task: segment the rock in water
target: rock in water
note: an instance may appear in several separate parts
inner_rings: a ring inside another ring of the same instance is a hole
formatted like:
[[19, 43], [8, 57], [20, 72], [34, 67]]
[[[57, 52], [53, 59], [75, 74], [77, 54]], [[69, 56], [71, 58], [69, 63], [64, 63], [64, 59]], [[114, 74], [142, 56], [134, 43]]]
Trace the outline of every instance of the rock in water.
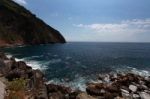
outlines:
[[64, 38], [60, 33], [60, 32], [49, 26], [40, 19], [38, 18], [33, 14], [22, 6], [16, 3], [12, 0], [0, 0], [0, 46], [9, 46], [16, 45], [33, 44], [39, 44], [56, 43], [64, 43], [66, 42]]

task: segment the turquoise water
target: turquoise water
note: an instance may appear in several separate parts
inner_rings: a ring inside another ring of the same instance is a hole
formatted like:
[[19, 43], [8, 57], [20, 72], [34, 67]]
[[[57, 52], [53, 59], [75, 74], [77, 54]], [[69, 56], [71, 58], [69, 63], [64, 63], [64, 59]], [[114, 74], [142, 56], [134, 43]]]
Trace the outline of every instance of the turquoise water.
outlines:
[[142, 71], [147, 74], [149, 73], [150, 69], [150, 43], [81, 43], [81, 42], [75, 43], [58, 44], [50, 45], [28, 46], [24, 46], [9, 48], [0, 49], [1, 50], [2, 50], [9, 55], [12, 55], [18, 59], [15, 60], [21, 60], [26, 61], [28, 65], [32, 65], [34, 69], [41, 69], [45, 74], [48, 80], [52, 82], [63, 82], [61, 83], [68, 82], [81, 82], [81, 83], [94, 78], [97, 74], [102, 73], [107, 73], [125, 70], [133, 70]]

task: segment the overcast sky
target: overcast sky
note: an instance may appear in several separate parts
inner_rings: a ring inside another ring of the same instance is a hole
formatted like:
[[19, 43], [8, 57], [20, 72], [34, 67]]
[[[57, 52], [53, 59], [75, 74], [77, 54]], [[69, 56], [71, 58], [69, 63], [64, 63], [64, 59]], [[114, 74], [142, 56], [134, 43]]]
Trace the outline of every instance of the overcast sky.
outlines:
[[108, 42], [150, 42], [150, 0], [13, 0], [24, 6], [46, 22], [46, 23], [60, 31], [67, 41], [92, 41], [100, 42], [98, 41]]

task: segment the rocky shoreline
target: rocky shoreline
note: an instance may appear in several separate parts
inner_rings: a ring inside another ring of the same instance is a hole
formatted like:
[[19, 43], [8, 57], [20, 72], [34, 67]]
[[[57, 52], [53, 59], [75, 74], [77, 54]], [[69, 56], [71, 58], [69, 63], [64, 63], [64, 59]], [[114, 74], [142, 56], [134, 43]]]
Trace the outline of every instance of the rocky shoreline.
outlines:
[[31, 66], [28, 66], [25, 62], [21, 61], [16, 61], [14, 57], [8, 58], [4, 53], [0, 53], [0, 75], [1, 79], [2, 77], [6, 79], [7, 80], [3, 83], [6, 85], [5, 95], [5, 99], [10, 99], [11, 90], [7, 87], [9, 82], [11, 82], [15, 79], [20, 78], [26, 80], [25, 87], [23, 90], [19, 91], [19, 94], [17, 92], [13, 91], [13, 93], [16, 93], [19, 97], [19, 95], [23, 97], [18, 99], [150, 99], [150, 76], [145, 77], [130, 73], [124, 74], [113, 74], [99, 75], [98, 80], [98, 82], [92, 82], [87, 83], [86, 91], [84, 92], [83, 92], [79, 90], [73, 90], [72, 88], [66, 87], [62, 85], [50, 84], [46, 84], [46, 78], [45, 78], [43, 73], [39, 70], [33, 70]]

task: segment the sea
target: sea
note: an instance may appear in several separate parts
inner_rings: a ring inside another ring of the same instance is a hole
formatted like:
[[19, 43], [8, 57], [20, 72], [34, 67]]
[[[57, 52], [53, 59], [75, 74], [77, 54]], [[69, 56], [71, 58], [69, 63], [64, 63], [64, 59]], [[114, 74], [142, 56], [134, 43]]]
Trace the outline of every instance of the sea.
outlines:
[[16, 61], [25, 61], [30, 67], [31, 65], [33, 69], [39, 69], [44, 73], [47, 80], [47, 83], [52, 83], [65, 85], [76, 89], [85, 90], [86, 83], [91, 81], [96, 81], [97, 77], [101, 74], [120, 73], [130, 72], [138, 74], [144, 76], [149, 76], [150, 74], [150, 43], [119, 43], [97, 42], [68, 42], [70, 43], [60, 44], [51, 44], [41, 45], [23, 46], [0, 48], [0, 51], [2, 51], [6, 53], [8, 57], [15, 57]]

